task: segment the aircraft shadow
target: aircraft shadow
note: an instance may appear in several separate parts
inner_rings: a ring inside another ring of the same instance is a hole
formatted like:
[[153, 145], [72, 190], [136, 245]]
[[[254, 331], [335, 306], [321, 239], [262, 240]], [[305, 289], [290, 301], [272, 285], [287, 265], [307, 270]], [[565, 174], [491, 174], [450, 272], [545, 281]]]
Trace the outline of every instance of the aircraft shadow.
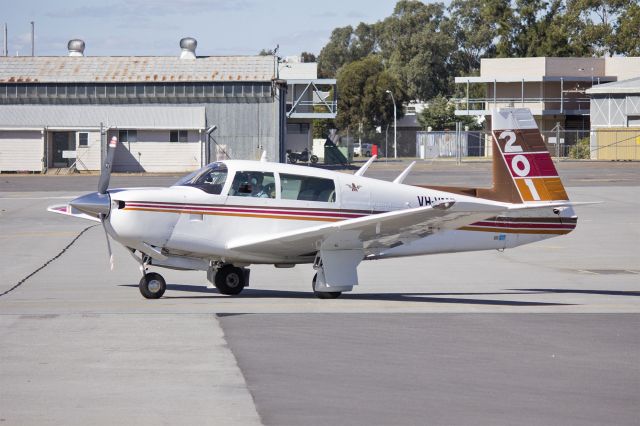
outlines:
[[[527, 291], [529, 294], [542, 293], [567, 293], [584, 294], [603, 295], [626, 296], [640, 296], [640, 291], [627, 291], [605, 290], [595, 290], [587, 289], [583, 290], [577, 289], [523, 289], [521, 290], [525, 295]], [[517, 291], [511, 289], [509, 291]]]
[[[506, 300], [454, 297], [441, 297], [445, 296], [476, 296], [509, 295], [537, 294], [541, 291], [511, 291], [507, 292], [447, 293], [372, 293], [344, 294], [337, 300], [352, 300], [409, 302], [482, 305], [505, 306], [569, 306], [574, 304], [562, 303]], [[274, 299], [278, 298], [287, 299], [314, 299], [312, 292], [245, 288], [240, 295], [230, 297], [260, 299]], [[216, 298], [221, 297], [216, 289], [210, 289], [200, 285], [178, 284], [167, 284], [167, 290], [173, 292], [205, 293], [210, 295], [188, 295], [180, 296], [164, 295], [164, 299], [183, 299]], [[126, 287], [138, 287], [135, 285], [120, 285]]]

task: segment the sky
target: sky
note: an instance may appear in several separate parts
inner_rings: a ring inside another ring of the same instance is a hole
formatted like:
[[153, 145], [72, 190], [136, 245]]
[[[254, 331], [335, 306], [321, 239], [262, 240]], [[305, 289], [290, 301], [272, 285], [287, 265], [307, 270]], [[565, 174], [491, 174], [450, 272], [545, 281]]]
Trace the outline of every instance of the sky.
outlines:
[[37, 56], [58, 56], [67, 54], [67, 41], [73, 38], [80, 38], [86, 42], [85, 54], [89, 56], [127, 56], [180, 55], [179, 40], [187, 35], [198, 40], [197, 55], [253, 55], [264, 49], [280, 46], [279, 56], [299, 55], [303, 50], [317, 54], [328, 41], [333, 28], [349, 25], [355, 26], [360, 22], [372, 23], [391, 15], [396, 0], [129, 0], [0, 0], [0, 25], [8, 24], [9, 55], [31, 55], [30, 22], [35, 21], [35, 52]]

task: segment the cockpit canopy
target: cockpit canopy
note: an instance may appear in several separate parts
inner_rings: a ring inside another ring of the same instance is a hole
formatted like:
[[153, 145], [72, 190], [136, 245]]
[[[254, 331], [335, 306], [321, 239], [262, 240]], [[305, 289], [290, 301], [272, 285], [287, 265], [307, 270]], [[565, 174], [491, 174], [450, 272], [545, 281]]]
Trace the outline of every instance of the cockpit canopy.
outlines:
[[210, 194], [219, 195], [221, 193], [228, 176], [228, 171], [225, 164], [216, 162], [217, 163], [212, 163], [184, 177], [175, 183], [174, 186], [191, 186], [202, 190]]

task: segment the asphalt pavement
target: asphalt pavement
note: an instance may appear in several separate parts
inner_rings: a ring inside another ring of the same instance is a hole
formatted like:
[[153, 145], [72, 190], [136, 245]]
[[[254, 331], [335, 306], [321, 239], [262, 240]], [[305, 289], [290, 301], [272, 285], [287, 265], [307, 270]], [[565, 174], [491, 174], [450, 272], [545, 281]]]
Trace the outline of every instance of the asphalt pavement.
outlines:
[[[337, 300], [315, 300], [310, 291], [313, 272], [309, 265], [284, 270], [266, 266], [252, 267], [252, 285], [238, 297], [226, 297], [207, 287], [204, 272], [159, 271], [167, 278], [168, 290], [162, 300], [144, 300], [138, 292], [139, 268], [122, 248], [115, 246], [115, 270], [109, 271], [103, 230], [94, 224], [45, 212], [46, 207], [93, 190], [98, 178], [0, 175], [0, 424], [258, 424], [277, 425], [488, 424], [635, 425], [640, 417], [640, 268], [637, 258], [640, 241], [640, 163], [560, 163], [560, 172], [569, 182], [568, 192], [574, 201], [604, 201], [601, 205], [578, 207], [579, 225], [572, 234], [503, 252], [479, 252], [366, 262], [359, 267], [361, 285]], [[437, 164], [420, 164], [409, 182], [472, 184], [488, 171], [488, 164]], [[175, 181], [175, 176], [131, 176], [114, 176], [114, 186], [159, 186]], [[372, 167], [370, 175], [392, 179], [402, 168], [403, 162]]]

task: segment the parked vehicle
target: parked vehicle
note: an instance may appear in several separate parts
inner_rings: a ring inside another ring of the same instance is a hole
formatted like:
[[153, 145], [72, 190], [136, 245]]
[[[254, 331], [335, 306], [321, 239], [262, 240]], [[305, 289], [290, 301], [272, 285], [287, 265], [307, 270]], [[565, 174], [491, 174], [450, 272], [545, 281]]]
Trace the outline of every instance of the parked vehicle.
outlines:
[[303, 162], [310, 162], [315, 165], [318, 161], [318, 157], [315, 155], [309, 155], [309, 151], [306, 147], [302, 152], [293, 152], [290, 150], [286, 150], [287, 156], [287, 162], [291, 164], [296, 164], [298, 161]]
[[365, 156], [370, 157], [372, 152], [372, 144], [368, 143], [362, 143], [360, 144], [356, 144], [355, 143], [353, 152], [354, 156]]

